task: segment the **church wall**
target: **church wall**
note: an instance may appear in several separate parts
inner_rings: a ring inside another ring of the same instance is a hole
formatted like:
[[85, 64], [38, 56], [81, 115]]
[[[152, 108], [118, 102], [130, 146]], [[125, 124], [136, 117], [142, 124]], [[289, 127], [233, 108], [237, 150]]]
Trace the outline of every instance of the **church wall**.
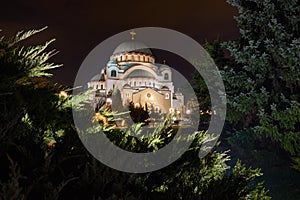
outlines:
[[[165, 99], [165, 95], [163, 94], [161, 94], [149, 88], [139, 92], [132, 95], [132, 99], [134, 103], [139, 103], [144, 107], [147, 102], [153, 106], [157, 106], [160, 107], [162, 113], [168, 113], [171, 106], [171, 99]], [[169, 94], [171, 97], [170, 91]]]
[[125, 82], [129, 84], [132, 87], [153, 87], [153, 83], [156, 84], [157, 84], [156, 80], [153, 78], [128, 78], [124, 80], [126, 81]]

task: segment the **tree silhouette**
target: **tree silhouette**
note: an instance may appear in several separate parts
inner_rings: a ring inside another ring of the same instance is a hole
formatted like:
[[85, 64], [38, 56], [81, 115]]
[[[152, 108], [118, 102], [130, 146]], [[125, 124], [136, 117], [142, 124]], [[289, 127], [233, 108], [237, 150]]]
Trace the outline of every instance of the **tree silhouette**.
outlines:
[[299, 32], [300, 26], [299, 22], [300, 14], [299, 6], [297, 1], [286, 1], [276, 0], [272, 1], [264, 0], [242, 0], [238, 1], [234, 0], [228, 0], [233, 6], [237, 7], [239, 11], [239, 15], [236, 19], [241, 32], [241, 38], [235, 41], [231, 41], [223, 44], [230, 52], [236, 64], [232, 66], [228, 66], [224, 71], [224, 77], [227, 88], [229, 113], [227, 119], [235, 126], [234, 128], [240, 130], [240, 134], [248, 135], [250, 134], [260, 141], [266, 141], [271, 140], [277, 143], [294, 157], [296, 162], [295, 168], [300, 169], [300, 102], [299, 104], [300, 95], [298, 91], [300, 90], [300, 47]]

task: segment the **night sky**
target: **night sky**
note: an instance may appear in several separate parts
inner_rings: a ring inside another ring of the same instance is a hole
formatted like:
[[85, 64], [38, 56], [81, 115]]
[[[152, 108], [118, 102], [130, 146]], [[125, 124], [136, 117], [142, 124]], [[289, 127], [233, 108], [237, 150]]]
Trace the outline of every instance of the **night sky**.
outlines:
[[[161, 27], [177, 30], [193, 38], [201, 44], [206, 40], [211, 41], [218, 37], [222, 40], [230, 40], [238, 38], [238, 29], [234, 20], [233, 16], [237, 15], [237, 11], [223, 0], [208, 0], [176, 1], [172, 0], [154, 1], [156, 0], [148, 1], [134, 0], [128, 1], [64, 0], [53, 0], [49, 1], [33, 0], [9, 0], [1, 2], [0, 13], [0, 28], [2, 31], [0, 35], [11, 36], [20, 30], [37, 29], [48, 26], [47, 30], [32, 38], [26, 43], [40, 44], [52, 38], [56, 39], [55, 43], [50, 46], [49, 50], [54, 48], [60, 52], [50, 61], [63, 64], [64, 66], [51, 72], [54, 74], [53, 81], [68, 85], [72, 85], [77, 71], [84, 59], [91, 50], [105, 39], [125, 30], [148, 26]], [[176, 61], [165, 56], [156, 55], [158, 63], [166, 58], [168, 64], [176, 67]]]

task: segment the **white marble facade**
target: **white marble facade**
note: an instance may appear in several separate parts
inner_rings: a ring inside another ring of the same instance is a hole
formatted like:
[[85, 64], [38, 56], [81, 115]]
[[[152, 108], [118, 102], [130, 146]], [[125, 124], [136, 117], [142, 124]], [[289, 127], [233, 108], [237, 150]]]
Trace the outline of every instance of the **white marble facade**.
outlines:
[[95, 103], [106, 98], [110, 91], [118, 88], [120, 91], [123, 104], [133, 101], [135, 103], [139, 103], [143, 106], [146, 102], [151, 107], [153, 106], [157, 112], [164, 113], [170, 112], [170, 110], [179, 109], [184, 105], [184, 96], [180, 93], [174, 93], [174, 86], [172, 80], [172, 70], [168, 65], [164, 64], [155, 63], [155, 59], [150, 49], [144, 44], [137, 41], [132, 36], [132, 40], [121, 43], [114, 51], [110, 59], [110, 60], [104, 68], [88, 82], [88, 87], [91, 88], [97, 89], [93, 96], [93, 101]]

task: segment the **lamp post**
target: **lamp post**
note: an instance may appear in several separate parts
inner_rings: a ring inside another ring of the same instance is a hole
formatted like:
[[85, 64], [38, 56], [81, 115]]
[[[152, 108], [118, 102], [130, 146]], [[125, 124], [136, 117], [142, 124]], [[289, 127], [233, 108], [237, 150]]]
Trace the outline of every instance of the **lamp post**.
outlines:
[[106, 104], [110, 106], [112, 103], [112, 99], [111, 98], [107, 98], [106, 100]]
[[105, 106], [105, 108], [110, 110], [111, 112], [112, 108], [112, 99], [111, 98], [107, 98], [106, 101], [104, 108]]
[[191, 123], [191, 118], [190, 113], [191, 115], [191, 110], [189, 109], [187, 109], [186, 112], [188, 123]]

